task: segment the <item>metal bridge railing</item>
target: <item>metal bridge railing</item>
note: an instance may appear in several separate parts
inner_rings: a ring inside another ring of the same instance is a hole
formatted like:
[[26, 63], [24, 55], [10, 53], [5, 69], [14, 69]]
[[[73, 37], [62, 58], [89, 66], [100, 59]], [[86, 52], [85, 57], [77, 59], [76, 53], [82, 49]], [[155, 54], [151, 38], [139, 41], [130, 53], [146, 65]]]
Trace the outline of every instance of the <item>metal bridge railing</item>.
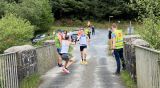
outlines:
[[147, 48], [140, 46], [135, 46], [136, 56], [136, 62], [137, 78], [137, 84], [138, 88], [160, 88], [160, 51], [152, 50], [154, 49]]
[[54, 46], [45, 46], [47, 47], [43, 47], [31, 50], [23, 51], [19, 53], [19, 52], [7, 54], [4, 54], [0, 55], [0, 88], [35, 88], [35, 84], [36, 86], [39, 79], [39, 76], [44, 74], [45, 73], [50, 69], [56, 65], [56, 60], [57, 56], [55, 50], [56, 50]]
[[18, 84], [19, 86], [18, 81], [17, 66], [17, 57], [16, 53], [12, 53], [10, 54], [6, 54], [0, 55], [0, 88], [18, 88]]

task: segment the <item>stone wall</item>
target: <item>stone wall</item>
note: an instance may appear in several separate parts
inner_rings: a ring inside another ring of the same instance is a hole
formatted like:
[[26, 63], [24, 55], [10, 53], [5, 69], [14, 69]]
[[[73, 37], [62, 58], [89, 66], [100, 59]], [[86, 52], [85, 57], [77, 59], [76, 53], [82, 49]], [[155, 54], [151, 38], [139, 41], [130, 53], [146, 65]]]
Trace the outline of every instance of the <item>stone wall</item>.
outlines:
[[17, 66], [18, 78], [20, 82], [24, 77], [29, 76], [35, 73], [36, 71], [37, 73], [37, 59], [36, 50], [33, 46], [29, 45], [24, 45], [22, 46], [14, 46], [4, 51], [4, 53], [16, 53], [17, 59]]

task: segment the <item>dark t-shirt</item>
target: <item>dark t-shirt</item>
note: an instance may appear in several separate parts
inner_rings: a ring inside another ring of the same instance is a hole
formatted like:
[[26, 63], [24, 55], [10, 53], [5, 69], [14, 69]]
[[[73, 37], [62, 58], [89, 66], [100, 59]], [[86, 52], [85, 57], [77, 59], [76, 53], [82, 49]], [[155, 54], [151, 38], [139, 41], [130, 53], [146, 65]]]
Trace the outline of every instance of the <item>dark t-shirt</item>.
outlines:
[[112, 32], [113, 31], [109, 30], [108, 38], [111, 39]]

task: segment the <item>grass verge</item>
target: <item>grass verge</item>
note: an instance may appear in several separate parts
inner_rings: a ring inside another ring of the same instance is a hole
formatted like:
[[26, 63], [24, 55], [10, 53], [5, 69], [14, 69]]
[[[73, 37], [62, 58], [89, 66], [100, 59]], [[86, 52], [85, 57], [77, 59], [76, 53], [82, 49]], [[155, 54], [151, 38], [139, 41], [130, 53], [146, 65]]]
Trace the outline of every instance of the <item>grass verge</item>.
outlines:
[[32, 74], [34, 75], [27, 77], [22, 80], [20, 84], [20, 88], [38, 88], [38, 86], [40, 82], [40, 76], [36, 74]]
[[122, 80], [126, 86], [128, 88], [137, 88], [136, 84], [132, 79], [128, 72], [126, 71], [122, 71], [121, 74], [121, 76], [120, 76]]

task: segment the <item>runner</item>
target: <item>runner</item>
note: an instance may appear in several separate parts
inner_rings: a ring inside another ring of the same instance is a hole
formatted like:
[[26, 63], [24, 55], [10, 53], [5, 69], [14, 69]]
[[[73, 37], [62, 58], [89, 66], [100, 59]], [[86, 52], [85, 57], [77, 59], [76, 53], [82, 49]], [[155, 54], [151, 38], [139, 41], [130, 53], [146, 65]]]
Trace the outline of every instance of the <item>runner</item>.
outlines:
[[65, 36], [64, 40], [62, 40], [62, 44], [61, 53], [62, 60], [66, 61], [65, 62], [64, 66], [62, 70], [64, 71], [62, 72], [69, 73], [71, 72], [68, 70], [68, 68], [74, 61], [73, 58], [71, 60], [71, 55], [69, 55], [68, 51], [69, 53], [69, 47], [71, 43], [69, 40], [69, 36]]
[[81, 33], [82, 33], [80, 37], [78, 39], [80, 43], [80, 46], [81, 58], [82, 59], [81, 64], [88, 64], [87, 59], [86, 61], [87, 53], [87, 44], [89, 41], [88, 37], [85, 35], [84, 30], [85, 29], [81, 29]]
[[90, 33], [91, 34], [90, 30], [90, 26], [89, 25], [86, 29], [85, 27], [85, 34], [89, 37], [87, 38], [91, 39]]
[[95, 27], [93, 26], [91, 27], [92, 31], [92, 35], [95, 35]]
[[66, 38], [64, 37], [68, 35], [68, 32], [65, 30], [63, 33], [63, 38]]
[[123, 56], [123, 35], [121, 30], [117, 30], [117, 26], [114, 22], [112, 25], [112, 51], [114, 54], [116, 61], [117, 65], [117, 69], [115, 73], [117, 75], [121, 74], [120, 73], [121, 65], [121, 60], [122, 62], [122, 66], [124, 70], [126, 69], [125, 62]]
[[58, 30], [56, 36], [54, 37], [55, 43], [56, 49], [57, 47], [58, 58], [58, 62], [57, 62], [59, 67], [60, 67], [64, 66], [62, 64], [61, 52], [60, 54], [61, 50], [61, 44], [62, 38], [62, 34], [61, 30]]
[[82, 28], [79, 29], [77, 35], [78, 33], [78, 37], [80, 37], [82, 33], [81, 34], [81, 29], [84, 29]]

